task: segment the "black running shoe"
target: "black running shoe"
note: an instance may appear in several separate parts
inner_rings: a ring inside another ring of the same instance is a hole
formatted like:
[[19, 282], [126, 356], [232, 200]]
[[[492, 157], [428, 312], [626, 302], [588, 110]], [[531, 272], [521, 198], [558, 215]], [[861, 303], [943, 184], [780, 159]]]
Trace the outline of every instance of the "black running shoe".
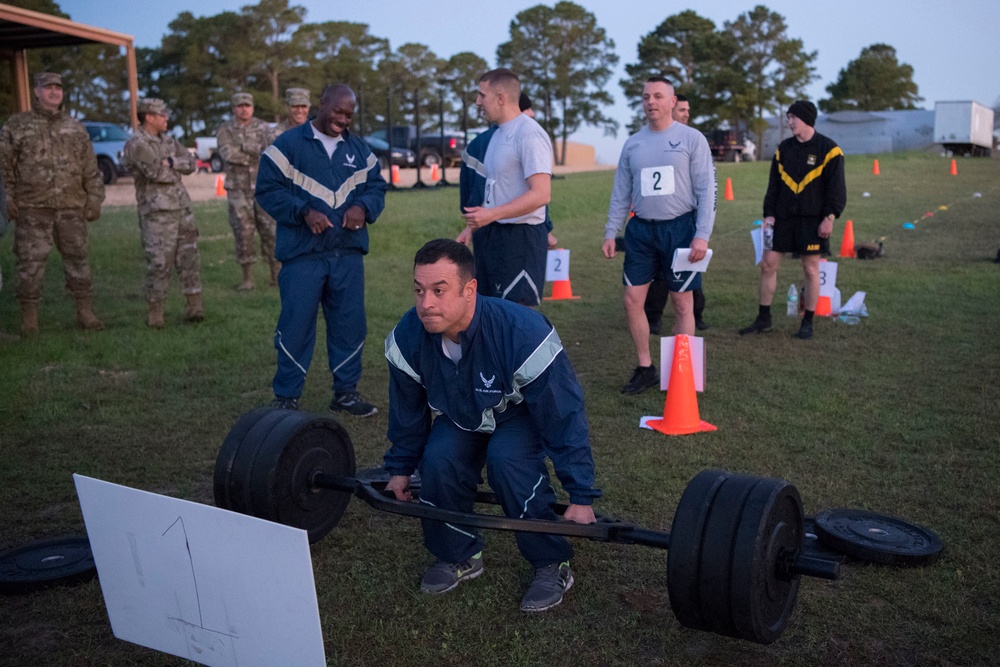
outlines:
[[355, 416], [362, 417], [372, 416], [378, 412], [377, 407], [365, 401], [357, 391], [351, 392], [337, 393], [334, 397], [329, 406], [330, 410], [336, 412], [343, 411]]
[[621, 394], [631, 395], [640, 393], [651, 387], [655, 386], [659, 384], [659, 374], [654, 364], [648, 367], [636, 367], [630, 379], [621, 389]]
[[745, 335], [755, 333], [766, 333], [772, 331], [772, 322], [770, 318], [765, 319], [758, 316], [751, 325], [739, 330], [739, 335]]
[[793, 337], [804, 340], [808, 340], [812, 338], [814, 332], [813, 323], [803, 320], [798, 331]]

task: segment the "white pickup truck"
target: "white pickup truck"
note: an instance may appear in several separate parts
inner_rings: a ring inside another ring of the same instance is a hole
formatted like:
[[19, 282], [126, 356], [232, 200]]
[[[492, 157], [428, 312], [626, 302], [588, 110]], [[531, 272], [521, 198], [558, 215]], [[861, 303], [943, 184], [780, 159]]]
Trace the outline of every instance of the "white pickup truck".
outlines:
[[224, 164], [222, 157], [218, 152], [216, 137], [199, 137], [195, 139], [195, 154], [197, 159], [210, 165], [211, 171], [215, 173], [223, 172]]

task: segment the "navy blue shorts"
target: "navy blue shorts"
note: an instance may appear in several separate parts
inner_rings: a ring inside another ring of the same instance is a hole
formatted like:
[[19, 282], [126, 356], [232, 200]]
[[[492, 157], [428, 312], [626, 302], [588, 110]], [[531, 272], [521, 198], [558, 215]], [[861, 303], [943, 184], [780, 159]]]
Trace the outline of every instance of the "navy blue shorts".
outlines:
[[622, 281], [625, 286], [638, 286], [648, 284], [655, 278], [661, 278], [667, 285], [670, 292], [692, 291], [701, 287], [701, 272], [674, 272], [670, 269], [675, 249], [690, 248], [696, 231], [696, 221], [694, 211], [674, 219], [666, 221], [649, 221], [635, 216], [629, 220], [625, 233], [625, 256]]
[[479, 294], [501, 298], [525, 305], [534, 306], [539, 304], [544, 283], [547, 254], [547, 232], [544, 225], [514, 224], [501, 224], [495, 222], [473, 232], [473, 247], [476, 264], [476, 276]]
[[821, 238], [818, 234], [818, 229], [824, 218], [791, 216], [787, 218], [775, 219], [772, 250], [784, 253], [797, 253], [801, 255], [830, 255], [829, 238]]

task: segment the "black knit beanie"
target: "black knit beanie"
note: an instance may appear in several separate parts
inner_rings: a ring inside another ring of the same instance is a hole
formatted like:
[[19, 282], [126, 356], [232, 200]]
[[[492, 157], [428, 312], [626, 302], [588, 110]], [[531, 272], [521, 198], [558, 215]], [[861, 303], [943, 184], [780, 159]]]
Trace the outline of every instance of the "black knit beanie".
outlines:
[[806, 100], [797, 100], [789, 108], [787, 113], [795, 116], [811, 127], [814, 127], [818, 113], [816, 106], [812, 103]]

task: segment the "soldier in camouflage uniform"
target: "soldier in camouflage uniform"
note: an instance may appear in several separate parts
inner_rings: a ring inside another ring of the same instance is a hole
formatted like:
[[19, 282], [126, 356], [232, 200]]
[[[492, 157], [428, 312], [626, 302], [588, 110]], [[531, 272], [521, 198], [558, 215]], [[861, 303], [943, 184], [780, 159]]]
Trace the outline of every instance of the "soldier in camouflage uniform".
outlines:
[[303, 124], [308, 120], [308, 116], [310, 105], [310, 94], [308, 90], [303, 88], [290, 88], [286, 90], [286, 101], [288, 108], [288, 116], [275, 127], [272, 134], [272, 141], [286, 131]]
[[237, 262], [241, 265], [243, 276], [242, 282], [237, 286], [237, 290], [251, 290], [254, 286], [251, 269], [256, 260], [254, 234], [255, 228], [261, 237], [261, 253], [270, 265], [272, 285], [277, 285], [277, 277], [280, 265], [275, 259], [276, 222], [255, 202], [254, 195], [260, 156], [272, 141], [272, 131], [267, 123], [253, 116], [253, 96], [248, 93], [237, 93], [232, 98], [234, 118], [220, 126], [217, 136], [219, 153], [224, 161], [226, 170], [225, 187], [227, 191], [229, 222], [235, 237]]
[[62, 257], [66, 287], [76, 302], [77, 321], [84, 329], [99, 330], [105, 327], [92, 311], [91, 300], [92, 286], [88, 255], [87, 223], [99, 217], [105, 194], [103, 184], [88, 134], [81, 124], [61, 111], [63, 92], [61, 74], [45, 72], [34, 75], [36, 102], [32, 110], [11, 116], [0, 133], [0, 167], [5, 185], [5, 202], [9, 218], [15, 222], [14, 248], [17, 274], [16, 294], [21, 310], [21, 332], [28, 335], [38, 333], [37, 307], [41, 298], [45, 266], [54, 241]]
[[171, 271], [176, 264], [186, 301], [185, 321], [199, 322], [205, 319], [201, 295], [200, 256], [197, 245], [198, 230], [195, 224], [190, 197], [182, 182], [182, 175], [194, 172], [196, 160], [167, 130], [170, 112], [163, 100], [150, 98], [139, 101], [138, 108], [140, 126], [125, 146], [123, 161], [135, 180], [141, 236], [147, 262], [146, 293], [148, 304], [148, 325], [156, 330], [164, 327], [163, 303], [169, 284]]

